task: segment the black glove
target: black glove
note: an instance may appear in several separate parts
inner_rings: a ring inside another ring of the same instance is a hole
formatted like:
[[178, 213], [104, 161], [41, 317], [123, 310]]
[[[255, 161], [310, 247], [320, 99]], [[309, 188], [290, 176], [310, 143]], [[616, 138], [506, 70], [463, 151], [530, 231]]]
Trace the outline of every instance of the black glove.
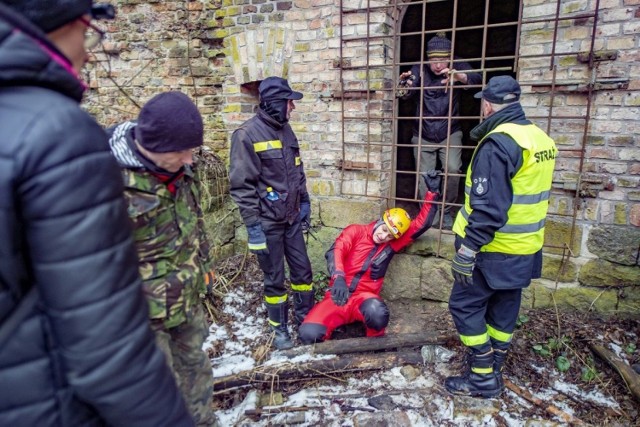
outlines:
[[248, 237], [248, 244], [249, 250], [253, 253], [257, 255], [265, 255], [269, 254], [266, 242], [266, 237], [262, 228], [262, 226], [259, 222], [247, 227]]
[[344, 306], [349, 298], [349, 290], [346, 283], [344, 276], [340, 275], [336, 275], [334, 279], [333, 285], [330, 290], [332, 299], [334, 303], [338, 306]]
[[454, 281], [459, 283], [464, 286], [469, 286], [473, 284], [472, 276], [472, 272], [475, 266], [475, 252], [463, 245], [462, 245], [453, 257], [452, 264], [452, 270]]
[[441, 193], [442, 176], [438, 170], [430, 170], [425, 173], [422, 176], [426, 186], [429, 191], [435, 193]]
[[307, 230], [310, 226], [311, 208], [310, 203], [308, 202], [301, 202], [300, 207], [299, 218], [301, 222], [303, 230]]

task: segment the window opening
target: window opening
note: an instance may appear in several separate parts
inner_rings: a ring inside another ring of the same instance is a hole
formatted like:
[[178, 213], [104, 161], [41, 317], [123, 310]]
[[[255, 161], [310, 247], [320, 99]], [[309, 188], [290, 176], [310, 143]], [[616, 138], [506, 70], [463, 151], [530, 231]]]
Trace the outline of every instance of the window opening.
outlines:
[[[391, 206], [401, 206], [414, 213], [418, 210], [420, 173], [420, 151], [425, 148], [444, 147], [444, 158], [437, 163], [445, 172], [444, 207], [457, 211], [463, 199], [464, 176], [476, 143], [469, 139], [469, 131], [481, 121], [480, 102], [472, 97], [493, 76], [507, 73], [517, 78], [527, 90], [525, 109], [528, 117], [555, 139], [563, 159], [557, 162], [550, 215], [571, 218], [572, 235], [569, 242], [544, 245], [568, 254], [575, 245], [573, 231], [584, 197], [594, 197], [592, 189], [602, 185], [583, 173], [585, 149], [593, 94], [597, 90], [621, 88], [627, 83], [597, 77], [598, 61], [612, 60], [611, 56], [594, 53], [599, 1], [585, 3], [580, 11], [562, 7], [562, 1], [551, 2], [556, 12], [550, 16], [549, 7], [539, 16], [533, 13], [535, 8], [524, 9], [521, 0], [460, 0], [368, 1], [341, 2], [340, 34], [341, 40], [339, 61], [341, 90], [334, 95], [342, 100], [342, 157], [339, 165], [342, 195], [383, 198]], [[437, 85], [408, 89], [416, 93], [412, 101], [399, 97], [398, 76], [415, 65], [427, 67], [430, 63], [425, 51], [429, 40], [442, 32], [451, 43], [451, 62], [459, 58], [470, 65], [468, 72], [481, 73], [481, 83], [468, 86]], [[426, 91], [445, 88], [449, 101], [458, 100], [457, 112], [450, 101], [446, 114], [425, 118], [424, 104], [416, 103]], [[446, 138], [437, 145], [422, 139], [423, 128], [419, 128], [416, 143], [411, 142], [416, 118], [446, 123]], [[455, 148], [461, 149], [462, 168], [458, 171], [449, 170], [448, 157]], [[581, 26], [591, 36], [577, 42], [566, 34], [568, 29]], [[454, 142], [449, 132], [459, 126], [462, 133], [461, 143]], [[457, 177], [460, 181], [456, 189], [452, 189], [450, 181]], [[441, 226], [441, 233], [452, 233]]]

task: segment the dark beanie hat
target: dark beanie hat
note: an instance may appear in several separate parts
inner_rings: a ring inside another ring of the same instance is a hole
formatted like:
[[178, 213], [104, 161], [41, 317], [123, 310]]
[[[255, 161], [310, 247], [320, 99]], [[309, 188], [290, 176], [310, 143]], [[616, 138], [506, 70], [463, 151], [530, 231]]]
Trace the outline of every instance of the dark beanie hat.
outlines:
[[3, 3], [7, 5], [21, 14], [38, 27], [46, 34], [65, 25], [85, 14], [91, 14], [92, 0], [0, 0]]
[[429, 58], [434, 57], [449, 57], [451, 52], [451, 41], [445, 37], [445, 33], [439, 32], [436, 36], [430, 39], [427, 44], [427, 55]]
[[203, 120], [196, 106], [187, 95], [181, 92], [174, 91], [159, 94], [155, 96], [145, 104], [140, 112], [135, 132], [136, 141], [144, 148], [155, 153], [177, 152], [197, 147], [203, 145]]

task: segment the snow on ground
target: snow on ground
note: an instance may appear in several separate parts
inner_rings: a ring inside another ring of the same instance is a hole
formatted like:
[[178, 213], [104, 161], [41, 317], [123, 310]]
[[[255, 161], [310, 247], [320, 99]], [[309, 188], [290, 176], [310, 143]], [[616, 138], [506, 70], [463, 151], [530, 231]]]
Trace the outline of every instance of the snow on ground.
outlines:
[[[341, 426], [367, 425], [366, 417], [375, 416], [378, 410], [372, 407], [369, 399], [387, 395], [388, 408], [384, 411], [391, 417], [391, 425], [430, 426], [520, 426], [533, 422], [523, 413], [531, 413], [532, 404], [507, 389], [500, 399], [486, 400], [454, 397], [447, 393], [442, 384], [445, 377], [456, 373], [457, 367], [442, 363], [417, 367], [412, 376], [403, 371], [403, 367], [395, 366], [383, 371], [338, 379], [323, 384], [318, 380], [309, 383], [308, 387], [284, 397], [282, 405], [259, 407], [260, 395], [269, 394], [269, 390], [248, 389], [243, 401], [228, 409], [216, 411], [222, 426], [314, 425]], [[261, 300], [261, 283], [252, 283], [245, 287], [239, 286], [229, 291], [224, 300], [223, 312], [232, 320], [227, 324], [211, 324], [210, 334], [203, 347], [204, 351], [223, 345], [221, 355], [212, 359], [214, 377], [222, 377], [262, 366], [302, 362], [314, 359], [337, 357], [325, 355], [303, 355], [290, 359], [275, 351], [267, 352], [263, 360], [257, 361], [254, 355], [259, 347], [268, 344], [269, 333], [264, 309], [259, 303], [255, 313], [247, 311], [249, 301]], [[568, 404], [553, 399], [560, 393], [595, 402], [602, 406], [618, 408], [616, 401], [593, 390], [586, 394], [575, 386], [564, 382], [558, 377], [551, 388], [536, 391], [535, 396], [553, 403], [568, 414], [574, 413]], [[533, 424], [554, 423], [560, 421], [550, 415], [544, 419], [534, 418]], [[244, 412], [261, 409], [264, 414], [258, 418], [249, 418]], [[305, 407], [305, 412], [285, 409]], [[267, 416], [264, 412], [276, 412]]]

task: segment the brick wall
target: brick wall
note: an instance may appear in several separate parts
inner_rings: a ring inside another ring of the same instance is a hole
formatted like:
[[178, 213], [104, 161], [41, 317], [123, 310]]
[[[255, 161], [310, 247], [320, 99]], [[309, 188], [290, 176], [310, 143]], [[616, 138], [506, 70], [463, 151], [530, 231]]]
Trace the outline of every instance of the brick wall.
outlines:
[[[257, 103], [256, 82], [271, 74], [288, 78], [293, 88], [306, 94], [298, 103], [291, 122], [300, 140], [313, 201], [314, 224], [338, 228], [352, 222], [372, 221], [387, 204], [381, 197], [390, 193], [392, 152], [388, 147], [365, 151], [366, 142], [393, 140], [392, 126], [381, 122], [347, 121], [343, 135], [343, 114], [383, 114], [391, 109], [392, 95], [383, 89], [396, 80], [390, 71], [371, 70], [367, 75], [339, 67], [361, 64], [367, 54], [370, 64], [391, 64], [395, 47], [383, 39], [372, 41], [367, 52], [365, 41], [340, 43], [340, 23], [345, 37], [388, 34], [393, 28], [392, 9], [374, 11], [367, 26], [364, 12], [340, 15], [339, 0], [247, 0], [157, 1], [117, 0], [118, 19], [103, 25], [108, 32], [103, 51], [94, 53], [85, 76], [90, 88], [84, 105], [104, 126], [137, 116], [140, 106], [153, 95], [164, 90], [183, 90], [195, 100], [205, 118], [206, 144], [226, 161], [231, 132], [252, 114]], [[556, 193], [553, 199], [547, 240], [572, 249], [569, 264], [559, 250], [548, 250], [545, 287], [555, 287], [558, 281], [570, 286], [601, 286], [613, 295], [630, 286], [627, 282], [640, 278], [637, 256], [640, 239], [640, 120], [640, 49], [638, 36], [640, 0], [601, 0], [594, 48], [603, 56], [614, 51], [615, 59], [597, 61], [592, 70], [574, 54], [557, 58], [555, 76], [548, 58], [523, 58], [518, 63], [525, 110], [544, 128], [548, 130], [563, 150], [556, 172]], [[553, 25], [556, 1], [524, 0], [523, 16], [541, 21], [522, 27], [520, 55], [547, 54], [552, 50], [554, 30], [558, 33], [555, 51], [589, 51], [593, 18], [579, 18], [593, 8], [593, 0], [561, 2], [561, 14], [574, 14], [577, 18]], [[587, 93], [569, 85], [551, 95], [542, 83], [553, 79], [597, 84], [591, 99], [586, 135]], [[341, 173], [336, 164], [341, 159], [366, 159], [382, 171]], [[346, 88], [369, 93], [365, 98], [344, 100], [339, 97], [341, 77]], [[388, 5], [390, 1], [345, 1], [350, 7]], [[594, 272], [604, 270], [616, 272], [605, 278]], [[343, 196], [347, 194], [366, 194], [375, 198]], [[314, 260], [314, 268], [322, 269], [322, 260]], [[606, 265], [583, 269], [597, 261]]]

